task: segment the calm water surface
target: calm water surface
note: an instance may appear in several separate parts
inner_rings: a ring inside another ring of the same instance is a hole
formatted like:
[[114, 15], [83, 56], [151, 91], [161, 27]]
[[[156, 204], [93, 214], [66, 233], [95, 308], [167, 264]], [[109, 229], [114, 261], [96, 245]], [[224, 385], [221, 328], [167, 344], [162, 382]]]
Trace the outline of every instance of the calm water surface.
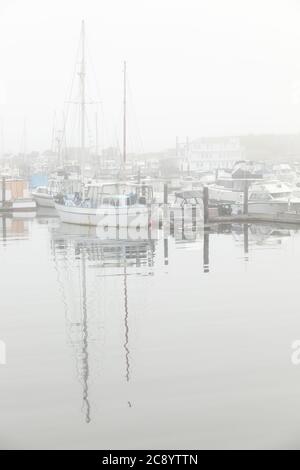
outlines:
[[0, 273], [1, 285], [0, 308], [0, 339], [6, 343], [7, 363], [0, 366], [0, 445], [1, 449], [59, 448], [132, 449], [141, 448], [172, 449], [213, 448], [300, 448], [300, 367], [291, 364], [292, 342], [300, 337], [300, 232], [294, 229], [236, 225], [216, 228], [209, 236], [199, 232], [196, 241], [180, 241], [170, 237], [167, 241], [104, 243], [91, 231], [61, 225], [56, 218], [40, 217], [32, 220], [0, 220]]

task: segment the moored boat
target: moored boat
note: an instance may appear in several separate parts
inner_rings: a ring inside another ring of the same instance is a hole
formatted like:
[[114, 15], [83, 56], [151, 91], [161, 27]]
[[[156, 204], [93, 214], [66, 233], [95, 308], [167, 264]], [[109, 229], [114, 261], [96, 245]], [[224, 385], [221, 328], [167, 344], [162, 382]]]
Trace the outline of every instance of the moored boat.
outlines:
[[40, 207], [44, 207], [53, 208], [55, 207], [54, 196], [49, 187], [43, 186], [45, 187], [38, 187], [31, 192], [32, 196], [36, 202], [36, 204]]
[[72, 224], [96, 226], [129, 226], [134, 223], [136, 226], [145, 227], [150, 223], [151, 213], [151, 205], [153, 202], [153, 194], [152, 187], [141, 184], [115, 182], [117, 183], [106, 183], [102, 184], [92, 183], [87, 188], [87, 195], [82, 196], [77, 192], [71, 197], [61, 194], [57, 196], [55, 203], [55, 207], [62, 221], [63, 222]]
[[273, 214], [287, 212], [295, 209], [300, 206], [300, 198], [294, 196], [291, 188], [288, 184], [277, 181], [267, 181], [269, 182], [254, 183], [251, 187], [249, 191], [248, 210], [249, 214], [258, 213]]

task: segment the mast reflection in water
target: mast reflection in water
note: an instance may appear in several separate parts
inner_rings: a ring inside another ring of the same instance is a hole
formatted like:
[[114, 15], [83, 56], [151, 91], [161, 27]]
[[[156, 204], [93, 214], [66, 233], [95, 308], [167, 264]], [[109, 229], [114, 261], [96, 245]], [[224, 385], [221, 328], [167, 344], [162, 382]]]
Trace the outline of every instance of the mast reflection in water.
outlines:
[[[95, 284], [89, 288], [87, 271], [91, 270], [93, 274], [91, 279], [94, 283], [97, 278], [123, 276], [123, 288], [120, 294], [123, 298], [124, 320], [124, 335], [125, 379], [128, 384], [131, 376], [130, 365], [130, 317], [128, 283], [128, 276], [151, 275], [154, 262], [155, 250], [155, 242], [146, 240], [134, 241], [104, 241], [97, 238], [95, 229], [80, 227], [75, 228], [61, 223], [58, 229], [52, 231], [52, 250], [62, 297], [65, 308], [66, 322], [70, 341], [75, 351], [77, 373], [78, 379], [82, 385], [82, 406], [86, 423], [91, 422], [91, 406], [89, 396], [89, 382], [91, 370], [89, 364], [90, 356], [89, 349], [90, 343], [100, 339], [92, 337], [89, 332], [99, 331], [99, 325], [100, 319], [96, 300], [97, 288]], [[132, 403], [128, 400], [128, 405], [132, 408]], [[79, 283], [77, 291], [76, 279]], [[80, 292], [80, 296], [76, 296], [76, 292]]]

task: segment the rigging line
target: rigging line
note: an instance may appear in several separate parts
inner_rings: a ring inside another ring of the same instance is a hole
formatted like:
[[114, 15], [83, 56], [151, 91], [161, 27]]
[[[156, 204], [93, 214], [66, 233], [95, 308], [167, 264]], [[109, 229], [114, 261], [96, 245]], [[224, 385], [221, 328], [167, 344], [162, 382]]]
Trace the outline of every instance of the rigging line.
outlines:
[[71, 148], [73, 144], [75, 148], [77, 145], [77, 141], [76, 139], [74, 143], [75, 126], [77, 129], [77, 122], [78, 118], [77, 113], [77, 108], [75, 112], [73, 115], [73, 117], [69, 124], [69, 144], [70, 148]]
[[[101, 98], [101, 95], [99, 94], [97, 82], [96, 85], [96, 101], [91, 103], [92, 104], [94, 104], [96, 108], [96, 112], [98, 115], [98, 117], [101, 116], [101, 127], [103, 128], [103, 132], [101, 132], [101, 136], [103, 133], [103, 135], [108, 134], [108, 130], [107, 125], [104, 108], [103, 102]], [[102, 148], [104, 145], [105, 144], [102, 144]], [[95, 82], [96, 82], [96, 78], [95, 77]], [[99, 111], [100, 109], [100, 113]]]
[[[90, 51], [89, 43], [87, 43], [87, 48], [86, 46], [88, 60], [93, 77], [95, 86], [96, 96], [96, 102], [93, 104], [96, 104], [96, 108], [98, 115], [99, 107], [101, 111], [102, 122], [102, 126], [104, 129], [103, 135], [108, 135], [107, 125], [103, 102], [101, 89], [99, 85], [99, 80], [98, 82], [96, 71], [95, 64], [92, 58], [91, 49]], [[105, 145], [104, 144], [104, 137], [103, 137], [102, 150]], [[90, 88], [93, 89], [93, 87]], [[90, 86], [90, 81], [89, 84]]]
[[[134, 156], [135, 152], [135, 148], [134, 141], [132, 134], [132, 132], [129, 136], [129, 140], [131, 145], [131, 152]], [[131, 159], [132, 161], [132, 158]]]
[[[120, 156], [120, 157], [123, 161], [123, 149], [121, 149], [121, 146], [120, 141], [122, 140], [123, 126], [123, 101], [122, 104], [120, 108], [119, 109], [119, 116], [118, 123], [117, 125], [114, 121], [114, 130], [115, 138], [117, 142], [117, 148], [119, 152]], [[126, 137], [128, 140], [128, 133], [127, 131]]]
[[68, 119], [70, 108], [70, 103], [72, 100], [72, 96], [74, 84], [78, 62], [79, 55], [81, 42], [82, 38], [82, 34], [81, 33], [78, 42], [77, 51], [76, 51], [74, 67], [72, 75], [71, 84], [69, 89], [69, 93], [66, 94], [66, 102], [65, 100], [66, 107], [65, 120], [63, 128], [63, 135], [62, 137], [63, 139], [66, 131], [66, 127]]
[[134, 103], [132, 90], [128, 76], [127, 77], [127, 82], [128, 92], [131, 103], [132, 110], [135, 122], [136, 130], [137, 128], [138, 137], [140, 141], [141, 149], [142, 153], [144, 153], [144, 149], [143, 140], [141, 135], [140, 128], [138, 122], [136, 110]]
[[[87, 53], [92, 72], [93, 74], [96, 87], [96, 92], [98, 104], [97, 102], [97, 112], [99, 103], [102, 115], [102, 125], [104, 129], [104, 135], [108, 135], [107, 123], [106, 118], [102, 96], [101, 88], [100, 88], [98, 79], [97, 78], [96, 70], [94, 62], [91, 55], [89, 45], [87, 45]], [[104, 143], [104, 137], [103, 140], [103, 147], [105, 146]]]
[[101, 102], [102, 100], [101, 98], [102, 96], [97, 78], [96, 69], [93, 61], [92, 58], [88, 41], [87, 40], [86, 46], [88, 61], [90, 64], [91, 69], [93, 74], [96, 87], [96, 90], [97, 100]]
[[89, 152], [91, 149], [91, 135], [92, 135], [91, 131], [91, 127], [89, 123], [89, 119], [87, 113], [85, 115], [85, 119], [87, 130], [89, 142]]
[[[64, 160], [65, 154], [66, 153], [67, 141], [66, 135], [64, 135], [63, 130], [61, 130], [60, 139], [60, 152], [61, 162], [65, 161]], [[65, 118], [65, 114], [66, 113], [62, 112], [62, 121], [63, 125], [62, 128], [64, 128]]]
[[118, 151], [118, 155], [121, 159], [122, 158], [121, 151], [121, 150], [118, 134], [118, 130], [115, 125], [114, 127], [114, 131], [113, 142], [115, 143], [117, 151]]
[[80, 110], [78, 106], [75, 106], [73, 117], [71, 124], [70, 135], [70, 146], [75, 148], [73, 149], [77, 149], [73, 157], [77, 159], [81, 156], [77, 153], [81, 151], [79, 150], [78, 150], [80, 146], [80, 135], [78, 131], [80, 128], [81, 117], [80, 114]]
[[80, 129], [81, 119], [81, 111], [79, 107], [76, 107], [76, 119], [77, 119], [74, 123], [74, 127], [73, 129], [75, 136], [74, 138], [75, 146], [77, 149], [77, 157], [80, 161], [81, 153], [80, 145], [81, 143], [81, 138], [79, 130]]
[[[62, 142], [61, 146], [62, 144], [62, 148], [63, 162], [66, 156], [67, 150], [67, 144], [68, 142], [66, 132], [64, 135], [63, 133], [62, 131], [61, 142]], [[65, 122], [65, 117], [64, 115], [63, 122]]]
[[[81, 139], [80, 132], [76, 132], [77, 140], [77, 155], [79, 162], [81, 158]], [[78, 121], [77, 128], [79, 131], [81, 124], [81, 119], [82, 119], [80, 107], [78, 105], [77, 110], [77, 117]]]
[[103, 151], [105, 147], [106, 143], [105, 136], [108, 135], [107, 123], [105, 119], [104, 113], [104, 109], [103, 104], [104, 103], [100, 104], [100, 111], [102, 119], [103, 132], [101, 134], [102, 138], [101, 139], [101, 152], [103, 155]]

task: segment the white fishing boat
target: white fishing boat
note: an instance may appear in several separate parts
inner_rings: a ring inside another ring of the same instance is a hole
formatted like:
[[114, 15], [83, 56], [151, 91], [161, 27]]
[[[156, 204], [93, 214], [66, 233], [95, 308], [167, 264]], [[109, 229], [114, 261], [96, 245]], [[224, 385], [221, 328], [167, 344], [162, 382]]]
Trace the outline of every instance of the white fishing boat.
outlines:
[[[110, 227], [132, 227], [138, 229], [149, 225], [151, 217], [151, 205], [154, 201], [152, 187], [143, 185], [124, 182], [121, 180], [111, 183], [101, 183], [93, 182], [86, 185], [82, 185], [82, 190], [72, 194], [65, 192], [58, 195], [55, 201], [55, 207], [61, 220], [66, 223], [80, 225]], [[85, 145], [85, 86], [86, 80], [85, 49], [84, 51], [85, 38], [84, 23], [82, 23], [81, 46], [82, 55], [81, 59], [80, 82], [81, 98], [80, 102], [81, 110], [81, 166], [84, 167]], [[123, 129], [123, 159], [120, 177], [125, 175], [126, 171], [126, 64], [124, 61], [124, 106]]]
[[151, 220], [151, 205], [153, 202], [153, 191], [151, 186], [140, 184], [116, 182], [117, 183], [106, 183], [102, 184], [92, 183], [86, 187], [86, 194], [82, 197], [78, 192], [71, 196], [61, 194], [56, 198], [55, 207], [62, 222], [72, 224], [110, 227], [115, 226], [124, 227], [129, 226], [144, 227], [149, 225]]

